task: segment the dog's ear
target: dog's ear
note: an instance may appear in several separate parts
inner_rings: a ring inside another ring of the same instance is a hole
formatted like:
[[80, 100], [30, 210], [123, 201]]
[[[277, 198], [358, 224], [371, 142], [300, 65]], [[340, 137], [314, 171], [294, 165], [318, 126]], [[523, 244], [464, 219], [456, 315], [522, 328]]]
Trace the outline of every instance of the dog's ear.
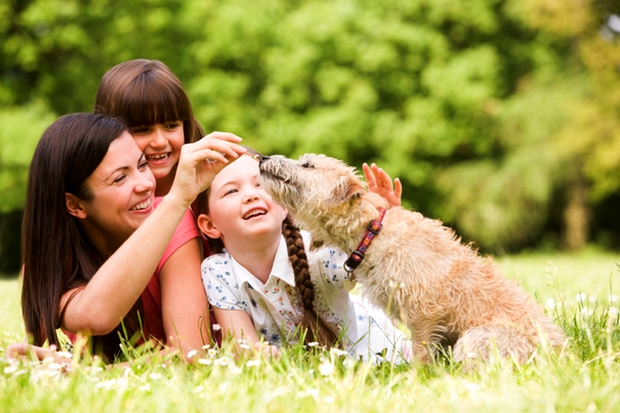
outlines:
[[331, 204], [335, 205], [339, 205], [347, 201], [356, 199], [361, 197], [366, 191], [361, 181], [357, 180], [346, 179], [342, 179], [337, 185], [332, 192], [330, 199], [327, 201]]

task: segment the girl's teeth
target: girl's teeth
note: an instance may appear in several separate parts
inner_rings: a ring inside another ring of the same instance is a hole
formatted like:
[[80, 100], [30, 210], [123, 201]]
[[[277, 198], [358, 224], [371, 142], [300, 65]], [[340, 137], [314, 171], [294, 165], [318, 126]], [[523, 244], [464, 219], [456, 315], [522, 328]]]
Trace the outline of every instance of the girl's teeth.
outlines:
[[263, 215], [267, 212], [261, 210], [259, 211], [254, 211], [250, 213], [243, 217], [244, 219], [248, 219], [258, 215]]
[[150, 155], [146, 157], [148, 161], [156, 161], [163, 160], [168, 158], [168, 154], [161, 154], [157, 155]]

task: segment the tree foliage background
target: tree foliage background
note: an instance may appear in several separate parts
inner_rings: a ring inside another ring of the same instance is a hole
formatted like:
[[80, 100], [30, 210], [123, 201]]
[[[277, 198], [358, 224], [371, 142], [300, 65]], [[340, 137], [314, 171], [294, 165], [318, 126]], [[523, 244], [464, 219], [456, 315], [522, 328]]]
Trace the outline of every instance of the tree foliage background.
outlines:
[[160, 59], [185, 83], [198, 119], [206, 130], [231, 130], [260, 151], [295, 156], [305, 152], [319, 152], [343, 159], [358, 168], [364, 161], [376, 163], [404, 182], [404, 205], [454, 226], [463, 238], [490, 252], [513, 251], [535, 247], [580, 249], [589, 242], [613, 248], [620, 246], [620, 220], [617, 216], [620, 179], [620, 3], [608, 0], [259, 0], [1, 0], [0, 13], [0, 211], [6, 214], [22, 208], [28, 163], [40, 134], [56, 117], [73, 111], [91, 111], [98, 82], [107, 69], [124, 60], [135, 58]]

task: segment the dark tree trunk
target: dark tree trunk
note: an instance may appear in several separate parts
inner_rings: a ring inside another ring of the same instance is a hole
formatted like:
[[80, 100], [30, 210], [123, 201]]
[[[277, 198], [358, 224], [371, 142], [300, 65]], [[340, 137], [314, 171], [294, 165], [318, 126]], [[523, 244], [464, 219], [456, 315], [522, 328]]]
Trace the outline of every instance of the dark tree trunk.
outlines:
[[583, 176], [579, 176], [569, 184], [567, 192], [567, 204], [564, 213], [564, 231], [562, 239], [562, 246], [569, 251], [576, 251], [582, 249], [586, 244], [588, 240], [590, 217], [590, 210], [587, 198], [588, 189]]

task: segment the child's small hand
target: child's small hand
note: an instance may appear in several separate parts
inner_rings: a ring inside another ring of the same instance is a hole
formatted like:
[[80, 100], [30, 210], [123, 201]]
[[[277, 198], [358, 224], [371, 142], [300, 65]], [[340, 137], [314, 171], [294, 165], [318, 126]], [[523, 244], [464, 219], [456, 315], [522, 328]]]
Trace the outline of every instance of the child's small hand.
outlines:
[[402, 184], [398, 178], [394, 179], [393, 184], [389, 175], [382, 169], [373, 163], [370, 167], [365, 162], [362, 167], [368, 187], [369, 191], [376, 193], [386, 199], [391, 206], [401, 206]]

